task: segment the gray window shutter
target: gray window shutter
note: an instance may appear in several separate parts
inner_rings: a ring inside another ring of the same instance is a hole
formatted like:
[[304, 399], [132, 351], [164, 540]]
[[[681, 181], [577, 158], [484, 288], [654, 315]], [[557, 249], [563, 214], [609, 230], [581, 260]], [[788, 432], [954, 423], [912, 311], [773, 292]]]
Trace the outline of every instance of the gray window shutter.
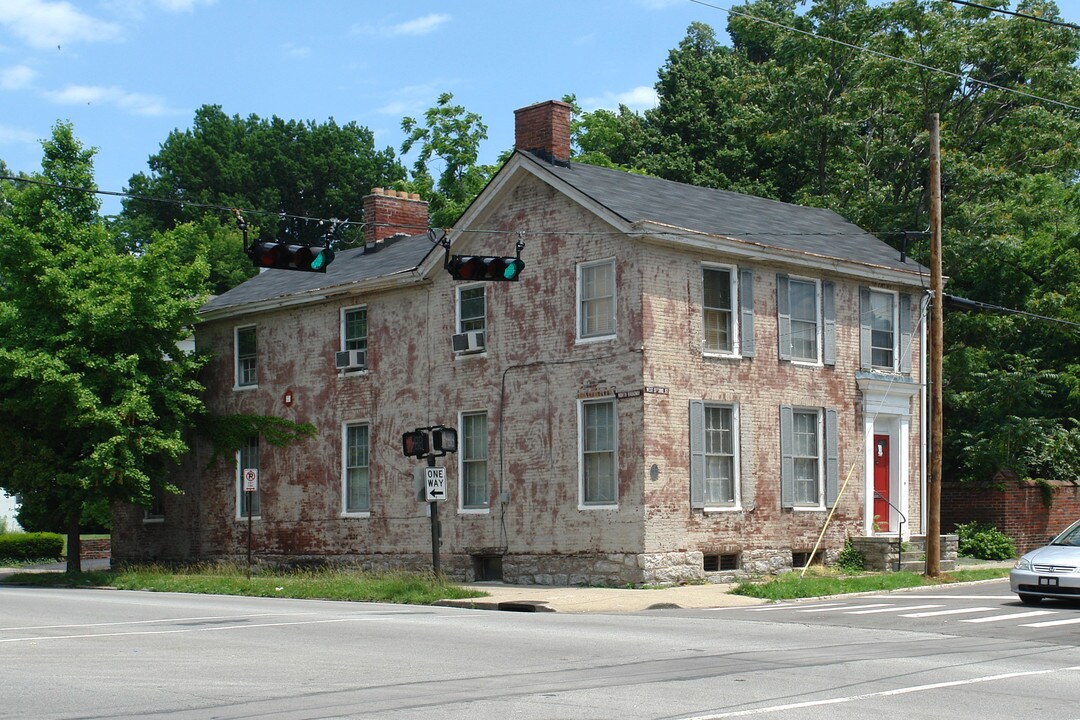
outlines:
[[860, 367], [863, 369], [869, 369], [872, 365], [872, 330], [870, 322], [870, 289], [865, 287], [860, 287], [860, 294], [859, 314], [860, 320]]
[[835, 286], [833, 282], [825, 281], [822, 285], [823, 323], [823, 345], [822, 352], [824, 365], [836, 365], [836, 322], [835, 299]]
[[792, 346], [788, 276], [779, 273], [776, 278], [777, 292], [778, 333], [779, 355], [780, 360], [790, 360], [792, 355]]
[[754, 333], [754, 310], [753, 271], [744, 269], [740, 271], [740, 298], [741, 318], [740, 333], [741, 355], [745, 357], [751, 357], [755, 356]]
[[834, 409], [825, 409], [825, 502], [828, 507], [833, 506], [837, 500], [839, 487], [838, 438], [838, 412]]
[[899, 321], [899, 334], [900, 344], [898, 349], [900, 361], [900, 372], [908, 374], [912, 373], [912, 339], [913, 341], [911, 298], [910, 294], [899, 294], [899, 309], [898, 313]]
[[705, 504], [704, 499], [705, 473], [705, 428], [704, 402], [699, 400], [691, 400], [689, 406], [690, 446], [690, 491], [692, 508], [703, 508]]
[[789, 406], [780, 406], [780, 444], [781, 466], [781, 490], [780, 499], [782, 508], [790, 508], [794, 506], [794, 466], [793, 408]]

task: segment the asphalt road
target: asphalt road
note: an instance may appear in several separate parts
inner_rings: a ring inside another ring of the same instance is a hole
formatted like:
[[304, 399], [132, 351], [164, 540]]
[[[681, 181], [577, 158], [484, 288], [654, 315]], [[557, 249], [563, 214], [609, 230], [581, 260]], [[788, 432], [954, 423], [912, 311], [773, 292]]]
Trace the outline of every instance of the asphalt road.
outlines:
[[[732, 717], [862, 719], [878, 716], [971, 720], [1033, 718], [1080, 719], [1080, 627], [1066, 625], [1051, 633], [1000, 637], [1002, 622], [963, 626], [896, 623], [883, 628], [831, 621], [827, 612], [785, 616], [791, 609], [752, 613], [749, 608], [604, 614], [522, 613], [350, 603], [111, 591], [0, 587], [0, 718], [270, 718], [289, 720], [317, 718], [560, 718], [718, 719]], [[908, 596], [912, 604], [937, 604]]]

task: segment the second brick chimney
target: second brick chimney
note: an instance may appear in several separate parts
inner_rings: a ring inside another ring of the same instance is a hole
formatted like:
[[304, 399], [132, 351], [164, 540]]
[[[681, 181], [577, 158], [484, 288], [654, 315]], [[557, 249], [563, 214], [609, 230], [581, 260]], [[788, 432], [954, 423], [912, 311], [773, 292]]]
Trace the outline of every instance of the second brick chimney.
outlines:
[[571, 156], [570, 137], [572, 106], [568, 103], [556, 100], [548, 100], [515, 111], [515, 149], [533, 154], [549, 162], [564, 164], [568, 162]]
[[364, 228], [365, 246], [370, 250], [377, 249], [385, 239], [399, 235], [414, 236], [426, 233], [429, 223], [427, 202], [420, 199], [418, 194], [375, 187], [371, 193], [363, 198]]

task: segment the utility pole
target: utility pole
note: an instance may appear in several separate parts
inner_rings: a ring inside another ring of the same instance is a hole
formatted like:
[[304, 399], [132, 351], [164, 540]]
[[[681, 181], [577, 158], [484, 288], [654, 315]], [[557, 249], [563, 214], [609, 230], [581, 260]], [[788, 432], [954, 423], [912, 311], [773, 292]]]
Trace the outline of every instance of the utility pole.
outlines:
[[930, 366], [929, 370], [931, 431], [930, 440], [930, 474], [927, 491], [926, 563], [925, 576], [937, 578], [940, 574], [940, 507], [942, 472], [943, 414], [942, 410], [943, 340], [943, 299], [942, 252], [941, 171], [939, 114], [933, 113], [929, 117], [930, 155], [929, 181], [930, 187], [930, 230], [931, 248], [930, 253], [932, 298], [930, 325]]

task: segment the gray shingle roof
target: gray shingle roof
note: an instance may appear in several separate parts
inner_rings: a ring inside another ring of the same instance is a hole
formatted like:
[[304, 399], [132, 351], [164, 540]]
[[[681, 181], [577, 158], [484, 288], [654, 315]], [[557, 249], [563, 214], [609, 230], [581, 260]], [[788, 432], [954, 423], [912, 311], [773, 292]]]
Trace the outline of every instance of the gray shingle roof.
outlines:
[[628, 222], [651, 221], [687, 230], [730, 237], [775, 248], [805, 252], [837, 259], [871, 264], [911, 272], [922, 272], [924, 268], [910, 259], [905, 263], [900, 262], [899, 251], [830, 210], [806, 207], [733, 192], [702, 187], [573, 162], [566, 166], [547, 163], [528, 153], [520, 153]]
[[[733, 192], [702, 187], [573, 162], [565, 166], [548, 163], [520, 150], [519, 154], [630, 223], [648, 221], [695, 232], [724, 236], [783, 250], [796, 251], [910, 272], [925, 272], [925, 268], [911, 260], [901, 263], [898, 251], [830, 210], [805, 207]], [[425, 234], [390, 241], [374, 254], [358, 249], [340, 252], [325, 274], [272, 269], [266, 271], [206, 303], [200, 311], [206, 313], [282, 298], [295, 294], [330, 290], [415, 269], [436, 247]]]
[[295, 294], [335, 289], [364, 281], [409, 271], [418, 267], [428, 253], [439, 246], [433, 245], [427, 234], [384, 241], [383, 245], [377, 252], [366, 252], [361, 248], [340, 252], [324, 273], [303, 272], [275, 269], [267, 270], [207, 302], [201, 309], [204, 314], [246, 304], [267, 301]]

